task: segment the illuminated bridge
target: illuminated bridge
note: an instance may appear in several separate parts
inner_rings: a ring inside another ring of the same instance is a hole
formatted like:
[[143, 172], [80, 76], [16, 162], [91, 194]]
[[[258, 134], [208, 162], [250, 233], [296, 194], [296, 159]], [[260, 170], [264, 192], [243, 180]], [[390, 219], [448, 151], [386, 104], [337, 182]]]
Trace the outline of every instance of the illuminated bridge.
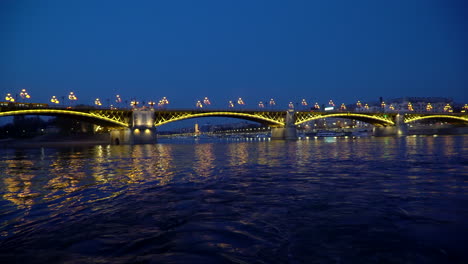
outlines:
[[390, 134], [405, 133], [400, 129], [409, 123], [424, 120], [434, 120], [452, 123], [468, 124], [468, 113], [403, 113], [405, 114], [374, 112], [350, 112], [328, 111], [323, 112], [311, 111], [299, 111], [289, 110], [285, 111], [243, 110], [234, 109], [224, 110], [207, 109], [201, 110], [175, 110], [144, 108], [140, 109], [107, 109], [87, 107], [52, 107], [42, 104], [0, 103], [0, 116], [27, 115], [62, 116], [92, 123], [99, 127], [104, 127], [111, 130], [112, 143], [136, 143], [155, 142], [155, 128], [169, 123], [187, 119], [205, 117], [232, 117], [257, 122], [272, 128], [272, 138], [285, 139], [291, 139], [296, 138], [296, 126], [311, 121], [327, 118], [342, 118], [361, 121], [371, 124], [378, 128], [388, 130]]

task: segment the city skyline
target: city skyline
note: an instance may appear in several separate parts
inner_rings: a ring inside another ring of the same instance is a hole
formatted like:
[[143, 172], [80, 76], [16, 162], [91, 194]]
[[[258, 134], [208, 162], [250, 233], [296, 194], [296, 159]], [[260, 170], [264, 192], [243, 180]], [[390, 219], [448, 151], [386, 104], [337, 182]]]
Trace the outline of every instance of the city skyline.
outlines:
[[286, 107], [289, 102], [300, 103], [305, 97], [310, 103], [325, 103], [332, 99], [337, 103], [351, 103], [358, 100], [370, 102], [383, 98], [414, 97], [448, 97], [459, 103], [468, 102], [466, 64], [467, 25], [463, 15], [464, 4], [460, 2], [396, 1], [389, 3], [376, 3], [372, 1], [328, 1], [324, 3], [301, 1], [292, 3], [279, 1], [234, 1], [172, 2], [142, 1], [137, 4], [120, 1], [84, 1], [76, 2], [50, 1], [5, 1], [0, 4], [1, 35], [3, 40], [0, 44], [0, 91], [3, 98], [7, 93], [18, 94], [24, 88], [31, 94], [31, 101], [48, 102], [51, 96], [66, 98], [70, 92], [75, 92], [79, 102], [91, 104], [99, 97], [104, 105], [118, 94], [127, 100], [159, 100], [163, 97], [170, 99], [170, 107], [194, 107], [197, 101], [209, 96], [214, 106], [225, 107], [229, 101], [243, 98], [249, 107], [274, 97], [277, 104]]

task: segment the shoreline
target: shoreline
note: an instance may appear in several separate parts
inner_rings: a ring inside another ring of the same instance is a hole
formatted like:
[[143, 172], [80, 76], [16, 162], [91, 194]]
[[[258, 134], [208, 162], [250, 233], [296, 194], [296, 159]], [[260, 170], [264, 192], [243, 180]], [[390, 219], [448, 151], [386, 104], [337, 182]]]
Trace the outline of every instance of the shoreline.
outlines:
[[0, 140], [0, 146], [4, 148], [25, 148], [48, 147], [56, 147], [79, 146], [104, 145], [110, 145], [110, 138], [106, 135], [75, 135], [71, 136], [53, 135], [54, 136], [48, 135], [24, 139], [20, 139], [10, 138]]

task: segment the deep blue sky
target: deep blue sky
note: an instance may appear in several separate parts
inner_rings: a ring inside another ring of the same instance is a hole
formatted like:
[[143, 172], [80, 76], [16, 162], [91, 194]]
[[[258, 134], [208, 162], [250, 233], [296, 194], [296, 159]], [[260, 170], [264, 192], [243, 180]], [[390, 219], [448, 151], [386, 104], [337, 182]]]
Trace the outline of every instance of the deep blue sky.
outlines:
[[0, 1], [0, 90], [2, 98], [7, 92], [16, 93], [23, 88], [27, 89], [35, 101], [46, 102], [53, 95], [61, 97], [74, 90], [82, 103], [91, 103], [97, 97], [105, 100], [119, 94], [125, 99], [158, 100], [164, 96], [169, 98], [171, 107], [193, 107], [197, 99], [208, 96], [214, 105], [225, 108], [227, 101], [242, 97], [250, 107], [262, 100], [274, 98], [280, 106], [303, 98], [325, 104], [330, 98], [336, 102], [377, 101], [378, 97], [391, 98], [410, 96], [438, 96], [451, 97], [458, 102], [468, 103], [468, 53], [468, 35], [467, 10], [464, 1], [399, 0], [289, 1], [222, 0], [204, 1], [35, 1]]

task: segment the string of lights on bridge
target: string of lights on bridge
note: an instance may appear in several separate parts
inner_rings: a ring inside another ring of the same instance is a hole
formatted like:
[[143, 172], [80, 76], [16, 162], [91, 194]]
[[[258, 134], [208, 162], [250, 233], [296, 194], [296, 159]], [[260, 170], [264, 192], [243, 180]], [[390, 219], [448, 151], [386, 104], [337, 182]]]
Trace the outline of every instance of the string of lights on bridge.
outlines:
[[[302, 99], [300, 103], [301, 108], [320, 111], [321, 110], [335, 110], [346, 111], [347, 107], [343, 102], [338, 108], [332, 100], [329, 101], [327, 106], [323, 105], [322, 106], [317, 102], [314, 104], [309, 105], [306, 99]], [[129, 103], [132, 108], [143, 107], [147, 107], [165, 109], [169, 106], [169, 101], [167, 97], [163, 97], [157, 102], [153, 101], [141, 102], [136, 99], [132, 98]], [[6, 93], [5, 100], [10, 103], [25, 103], [32, 98], [30, 94], [23, 88], [15, 97], [10, 93]], [[246, 104], [243, 99], [239, 97], [237, 100], [230, 100], [226, 103], [228, 108], [234, 108], [236, 107], [243, 108]], [[277, 105], [275, 101], [272, 97], [269, 101], [259, 101], [256, 105], [259, 109], [266, 108], [273, 108]], [[116, 95], [114, 99], [115, 103], [111, 104], [108, 98], [108, 107], [111, 109], [117, 109], [118, 105], [126, 104], [128, 101], [122, 99], [120, 95]], [[200, 109], [206, 108], [210, 106], [211, 102], [207, 96], [202, 100], [197, 100], [195, 104], [195, 108]], [[65, 100], [65, 96], [62, 96], [62, 101], [55, 95], [51, 97], [50, 102], [54, 105], [66, 104]], [[74, 92], [70, 92], [68, 95], [68, 100], [70, 107], [76, 104], [78, 98]], [[365, 111], [369, 111], [371, 107], [366, 103], [362, 103], [359, 99], [356, 103], [356, 108]], [[380, 108], [392, 111], [396, 110], [395, 106], [392, 104], [387, 105], [383, 100], [380, 104]], [[443, 108], [443, 112], [453, 112], [453, 108], [448, 102]], [[434, 110], [434, 107], [428, 102], [425, 106], [425, 111], [430, 112]], [[102, 101], [97, 97], [94, 101], [94, 105], [97, 107], [102, 107]], [[405, 110], [410, 111], [415, 111], [412, 103], [408, 102]], [[461, 108], [461, 112], [468, 112], [468, 104], [463, 104], [465, 105]], [[289, 102], [288, 107], [290, 110], [295, 108], [294, 102]], [[22, 102], [18, 102], [18, 95], [21, 99]]]

